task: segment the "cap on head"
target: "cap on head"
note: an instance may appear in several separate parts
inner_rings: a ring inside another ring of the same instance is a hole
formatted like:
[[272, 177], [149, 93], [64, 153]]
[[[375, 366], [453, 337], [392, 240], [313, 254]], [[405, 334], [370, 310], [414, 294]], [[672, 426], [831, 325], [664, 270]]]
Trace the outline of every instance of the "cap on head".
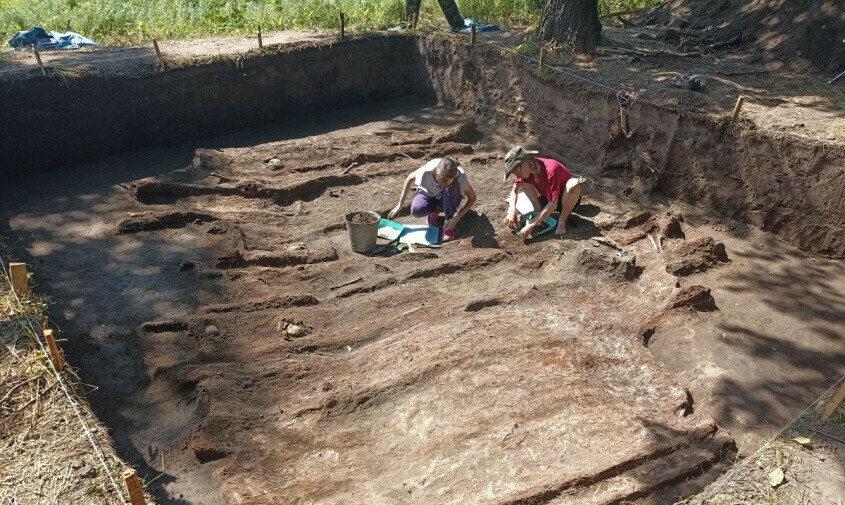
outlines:
[[504, 159], [505, 165], [504, 180], [507, 181], [507, 179], [510, 175], [521, 163], [521, 162], [530, 157], [540, 153], [537, 151], [530, 151], [521, 146], [517, 146], [512, 149], [505, 155]]

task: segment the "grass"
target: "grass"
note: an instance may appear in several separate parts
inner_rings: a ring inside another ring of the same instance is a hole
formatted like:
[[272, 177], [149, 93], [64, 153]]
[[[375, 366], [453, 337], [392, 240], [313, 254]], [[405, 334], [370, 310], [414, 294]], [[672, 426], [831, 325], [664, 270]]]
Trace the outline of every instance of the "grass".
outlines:
[[[144, 43], [153, 38], [164, 39], [186, 38], [204, 36], [253, 34], [260, 23], [262, 30], [338, 29], [339, 25], [338, 13], [344, 11], [347, 25], [353, 30], [376, 30], [396, 25], [402, 19], [405, 0], [24, 0], [0, 0], [0, 38], [5, 40], [18, 31], [38, 25], [48, 30], [63, 31], [70, 20], [71, 29], [106, 45], [127, 45]], [[545, 0], [456, 0], [463, 16], [482, 22], [500, 23], [509, 26], [530, 26], [538, 23]], [[447, 26], [437, 0], [423, 0], [420, 18], [423, 25]], [[657, 0], [599, 0], [600, 14], [654, 4]]]
[[[48, 299], [34, 294], [23, 297], [20, 306], [8, 288], [8, 281], [0, 272], [0, 503], [82, 503], [96, 505], [118, 503], [116, 491], [109, 481], [87, 438], [83, 434], [81, 425], [49, 365], [49, 358], [37, 345], [26, 321], [27, 316], [37, 328], [47, 322]], [[112, 457], [111, 471], [117, 475], [127, 466], [117, 458], [106, 430], [96, 418], [81, 393], [82, 387], [74, 373], [68, 369], [64, 376], [87, 423], [95, 432], [106, 457]], [[0, 254], [6, 253], [0, 243]]]

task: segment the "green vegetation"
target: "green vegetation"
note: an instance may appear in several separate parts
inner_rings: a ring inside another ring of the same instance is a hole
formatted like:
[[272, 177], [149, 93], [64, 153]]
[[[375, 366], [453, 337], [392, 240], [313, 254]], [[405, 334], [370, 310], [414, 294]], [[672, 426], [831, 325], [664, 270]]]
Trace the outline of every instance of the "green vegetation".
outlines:
[[[404, 0], [0, 0], [0, 38], [6, 39], [19, 30], [40, 26], [48, 30], [63, 30], [70, 20], [72, 30], [90, 37], [104, 45], [140, 44], [152, 38], [166, 39], [221, 35], [241, 35], [254, 33], [259, 23], [264, 31], [288, 29], [337, 29], [339, 25], [338, 12], [344, 11], [347, 25], [353, 30], [383, 29], [398, 24], [404, 11]], [[538, 22], [545, 0], [457, 0], [461, 13], [478, 21], [499, 23], [509, 26], [530, 26]], [[437, 0], [423, 0], [420, 19], [423, 26], [446, 26]], [[599, 0], [600, 12], [605, 13], [653, 4], [657, 0]]]

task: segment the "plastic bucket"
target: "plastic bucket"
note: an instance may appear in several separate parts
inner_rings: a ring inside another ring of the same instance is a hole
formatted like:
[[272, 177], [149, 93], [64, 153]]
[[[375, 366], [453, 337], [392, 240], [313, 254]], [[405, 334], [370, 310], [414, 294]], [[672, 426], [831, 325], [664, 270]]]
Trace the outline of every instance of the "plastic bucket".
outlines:
[[349, 237], [351, 249], [356, 252], [365, 253], [372, 251], [376, 246], [377, 242], [379, 222], [380, 218], [379, 214], [373, 211], [355, 211], [346, 215], [346, 225]]

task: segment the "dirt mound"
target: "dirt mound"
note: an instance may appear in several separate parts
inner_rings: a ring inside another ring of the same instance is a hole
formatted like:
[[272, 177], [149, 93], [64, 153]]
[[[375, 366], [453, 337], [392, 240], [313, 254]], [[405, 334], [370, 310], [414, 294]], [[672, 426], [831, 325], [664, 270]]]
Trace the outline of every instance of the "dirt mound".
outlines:
[[120, 222], [118, 226], [118, 233], [125, 234], [136, 233], [144, 231], [154, 231], [168, 229], [185, 228], [189, 223], [196, 224], [202, 224], [217, 220], [212, 216], [205, 214], [186, 212], [177, 212], [173, 213], [144, 213], [140, 215], [131, 217]]
[[600, 243], [595, 243], [585, 247], [578, 253], [577, 262], [584, 274], [589, 275], [599, 274], [620, 281], [630, 281], [636, 278], [642, 271], [636, 264], [636, 256], [629, 252], [616, 249]]
[[841, 71], [845, 57], [845, 44], [842, 39], [845, 32], [845, 10], [840, 0], [810, 0], [803, 2], [794, 2], [787, 0], [671, 0], [638, 17], [643, 26], [664, 26], [659, 38], [678, 44], [679, 49], [688, 50], [702, 47], [716, 49], [731, 48], [738, 51], [752, 51], [762, 60], [776, 68], [798, 72], [812, 71], [830, 73]]
[[668, 308], [691, 308], [697, 311], [707, 311], [718, 310], [709, 288], [698, 285], [694, 285], [685, 287], [678, 291], [669, 302]]
[[373, 214], [365, 212], [356, 212], [347, 216], [347, 221], [348, 221], [354, 224], [372, 224], [378, 222], [378, 217]]
[[600, 223], [598, 227], [609, 232], [608, 235], [621, 245], [628, 245], [653, 235], [650, 239], [660, 241], [661, 238], [685, 238], [682, 228], [683, 216], [670, 212], [660, 215], [655, 215], [649, 211], [632, 211], [612, 221]]
[[666, 265], [667, 272], [677, 276], [686, 276], [698, 272], [702, 272], [718, 265], [729, 261], [723, 243], [714, 241], [712, 237], [700, 237], [692, 240], [679, 242], [667, 250], [668, 254]]

